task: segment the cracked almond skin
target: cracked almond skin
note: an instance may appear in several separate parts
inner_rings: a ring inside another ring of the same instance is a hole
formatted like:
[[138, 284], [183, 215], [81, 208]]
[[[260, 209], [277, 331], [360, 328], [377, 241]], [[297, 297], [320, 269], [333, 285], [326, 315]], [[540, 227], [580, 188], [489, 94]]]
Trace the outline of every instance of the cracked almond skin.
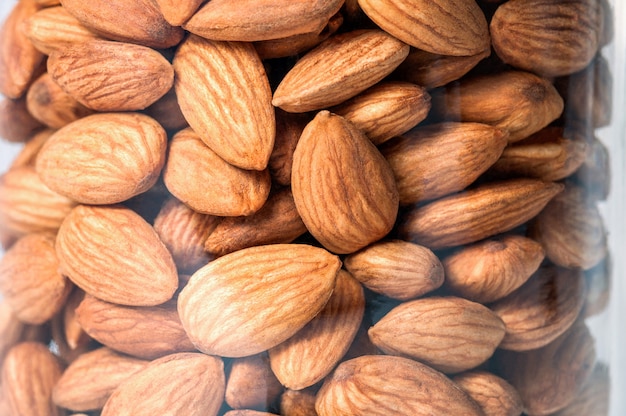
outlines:
[[193, 416], [216, 416], [222, 404], [225, 388], [224, 363], [220, 358], [199, 353], [179, 353], [166, 356], [151, 362], [143, 369], [129, 377], [126, 381], [122, 382], [113, 392], [102, 409], [102, 416], [150, 416], [155, 414], [175, 414]]
[[476, 416], [484, 414], [474, 401], [445, 375], [425, 365], [407, 358], [381, 355], [368, 356], [366, 355], [342, 362], [325, 381], [316, 398], [316, 411], [319, 416], [347, 416], [354, 415], [387, 416], [391, 414], [409, 416], [427, 416], [435, 414], [442, 414]]
[[171, 298], [178, 287], [178, 274], [172, 257], [150, 224], [129, 208], [117, 205], [97, 206], [78, 205], [68, 215], [58, 231], [56, 242], [56, 250], [62, 272], [70, 278], [78, 287], [102, 300], [122, 305], [137, 306], [151, 306], [163, 303]]
[[183, 326], [194, 345], [202, 352], [227, 357], [242, 357], [259, 353], [279, 344], [295, 334], [317, 315], [328, 301], [335, 286], [336, 276], [341, 266], [339, 258], [324, 249], [302, 244], [274, 244], [243, 249], [218, 258], [194, 273], [178, 296], [178, 310]]
[[398, 211], [398, 195], [391, 168], [380, 152], [363, 133], [342, 117], [323, 110], [304, 128], [293, 157], [292, 176], [292, 190], [297, 209], [309, 232], [329, 251], [340, 254], [352, 253], [387, 235], [393, 227]]
[[264, 410], [270, 407], [280, 395], [283, 391], [283, 387], [272, 371], [267, 353], [266, 351], [255, 355], [233, 359], [226, 383], [225, 401], [232, 409], [249, 409]]
[[456, 375], [452, 379], [460, 388], [467, 392], [472, 399], [481, 407], [486, 416], [521, 416], [523, 409], [523, 404], [519, 395], [515, 388], [505, 380], [492, 373], [480, 370], [473, 370]]
[[379, 82], [388, 75], [405, 59], [409, 52], [409, 46], [390, 35], [378, 29], [363, 29], [332, 36], [304, 55], [288, 72], [275, 90], [272, 101], [273, 105], [286, 111], [299, 113], [317, 110], [340, 104]]
[[421, 50], [436, 54], [458, 56], [467, 56], [479, 54], [490, 48], [490, 39], [488, 26], [485, 16], [477, 3], [473, 0], [359, 0], [358, 4], [368, 17], [382, 29], [406, 43]]
[[173, 65], [175, 73], [175, 89], [181, 111], [191, 127], [199, 135], [203, 142], [227, 162], [242, 169], [261, 170], [266, 168], [275, 142], [275, 115], [272, 103], [272, 94], [264, 66], [252, 44], [245, 42], [233, 42], [208, 40], [192, 34], [187, 37], [178, 48], [173, 59]]
[[505, 324], [498, 316], [484, 305], [457, 297], [449, 296], [445, 297], [430, 297], [404, 302], [392, 309], [367, 331], [372, 342], [386, 354], [403, 356], [417, 360], [445, 373], [456, 373], [476, 367], [491, 357], [505, 335]]
[[401, 239], [414, 242], [432, 249], [451, 247], [472, 243], [510, 230], [522, 224], [536, 216], [554, 196], [560, 193], [565, 188], [562, 184], [531, 179], [514, 179], [490, 183], [436, 200], [416, 209], [411, 210], [402, 220], [399, 227], [399, 235]]

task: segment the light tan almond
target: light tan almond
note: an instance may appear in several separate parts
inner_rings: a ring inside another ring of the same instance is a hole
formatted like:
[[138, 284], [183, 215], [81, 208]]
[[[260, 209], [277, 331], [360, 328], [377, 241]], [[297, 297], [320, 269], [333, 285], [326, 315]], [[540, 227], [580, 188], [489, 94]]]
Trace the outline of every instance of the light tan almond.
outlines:
[[133, 374], [144, 368], [148, 365], [148, 361], [122, 355], [106, 347], [99, 348], [82, 354], [65, 370], [53, 389], [53, 400], [58, 406], [76, 411], [84, 411], [101, 409], [110, 395], [119, 385]]
[[259, 353], [275, 346], [292, 336], [308, 323], [326, 304], [334, 289], [336, 276], [341, 264], [337, 257], [323, 249], [301, 244], [275, 244], [244, 249], [228, 254], [213, 261], [194, 273], [178, 297], [178, 311], [185, 330], [198, 349], [206, 353], [229, 357], [241, 357]]
[[17, 99], [4, 98], [0, 100], [0, 138], [13, 143], [24, 143], [30, 141], [32, 136], [45, 127], [44, 125], [30, 114], [27, 108], [26, 101], [26, 97], [22, 96], [21, 98]]
[[485, 416], [519, 416], [522, 414], [523, 404], [519, 395], [515, 388], [503, 379], [490, 372], [478, 370], [474, 370], [456, 375], [452, 379], [459, 387], [469, 394], [472, 399], [477, 402], [484, 412]]
[[387, 0], [359, 0], [358, 3], [365, 14], [384, 30], [406, 43], [417, 48], [436, 54], [458, 56], [467, 56], [479, 54], [490, 48], [490, 38], [486, 18], [479, 6], [474, 0], [401, 0], [397, 1]]
[[171, 65], [159, 52], [144, 46], [127, 43], [102, 40], [91, 40], [70, 45], [60, 50], [53, 51], [48, 58], [47, 68], [53, 80], [60, 85], [62, 89], [86, 107], [102, 112], [111, 111], [131, 111], [142, 110], [155, 102], [172, 88], [174, 80], [174, 71]]
[[572, 416], [587, 415], [608, 416], [610, 411], [611, 379], [608, 366], [600, 362], [597, 362], [592, 373], [583, 388], [578, 393], [572, 402], [562, 409], [554, 414], [554, 416]]
[[343, 1], [339, 0], [239, 0], [236, 5], [228, 0], [212, 0], [200, 8], [183, 26], [188, 31], [208, 39], [230, 41], [241, 41], [248, 42], [283, 38], [304, 33], [321, 32], [329, 20], [342, 6]]
[[[379, 151], [364, 134], [343, 118], [322, 110], [305, 128], [298, 143], [293, 157], [292, 190], [297, 209], [309, 232], [328, 250], [341, 254], [352, 253], [381, 238], [391, 231], [398, 212], [398, 196], [391, 168]], [[322, 207], [332, 207], [332, 209], [319, 209]]]
[[344, 260], [344, 266], [352, 275], [366, 287], [375, 292], [394, 299], [405, 300], [416, 298], [440, 287], [444, 281], [444, 270], [440, 261], [432, 251], [425, 247], [399, 240], [389, 240], [376, 242], [355, 253], [347, 256]]
[[165, 20], [154, 0], [98, 0], [87, 3], [80, 0], [63, 0], [62, 4], [65, 9], [87, 28], [103, 37], [117, 41], [135, 43], [158, 49], [168, 48], [177, 45], [184, 35], [184, 31], [179, 27], [172, 26]]
[[404, 135], [388, 141], [380, 149], [392, 168], [400, 196], [400, 204], [407, 205], [438, 198], [465, 189], [498, 160], [507, 143], [508, 135], [506, 131], [481, 123], [463, 122], [445, 122], [415, 128]]
[[232, 409], [249, 409], [264, 410], [269, 408], [276, 400], [283, 391], [283, 387], [271, 370], [269, 358], [266, 352], [247, 357], [235, 358], [232, 362], [226, 384], [225, 401]]
[[35, 47], [44, 54], [48, 55], [56, 50], [60, 50], [72, 44], [78, 43], [101, 38], [99, 36], [85, 27], [73, 16], [69, 13], [66, 8], [59, 5], [51, 7], [44, 8], [38, 11], [23, 22], [22, 30]]
[[276, 136], [275, 145], [269, 160], [268, 167], [273, 181], [282, 186], [290, 186], [293, 161], [293, 154], [303, 130], [313, 117], [306, 113], [289, 113], [277, 108], [276, 111]]
[[252, 215], [235, 217], [227, 217], [220, 221], [204, 242], [204, 247], [206, 251], [218, 257], [244, 248], [267, 244], [290, 243], [307, 231], [305, 226], [296, 208], [290, 188], [284, 188], [271, 194], [261, 209]]
[[154, 0], [164, 18], [171, 26], [181, 26], [194, 15], [198, 9], [205, 1], [203, 0], [189, 0], [185, 1], [177, 0]]
[[123, 305], [144, 306], [158, 305], [170, 299], [178, 286], [178, 274], [171, 256], [152, 227], [138, 214], [126, 207], [114, 205], [100, 207], [96, 206], [78, 205], [69, 214], [59, 230], [56, 241], [56, 249], [61, 269], [75, 284], [86, 292], [103, 300]]
[[368, 331], [369, 336], [373, 343], [387, 354], [404, 356], [415, 359], [443, 372], [456, 373], [476, 367], [491, 357], [505, 335], [505, 325], [499, 317], [485, 306], [462, 298], [448, 296], [424, 298], [402, 303], [391, 310]]
[[542, 347], [551, 342], [570, 327], [579, 315], [585, 300], [585, 283], [581, 271], [552, 267], [542, 267], [521, 287], [506, 297], [499, 300], [488, 306], [504, 321], [506, 328], [506, 334], [499, 348], [516, 351], [526, 351]]
[[33, 135], [24, 145], [19, 152], [13, 159], [8, 169], [13, 169], [25, 166], [29, 166], [34, 167], [37, 155], [43, 145], [55, 131], [51, 129], [44, 129]]
[[425, 119], [430, 109], [430, 96], [423, 87], [413, 84], [402, 82], [394, 82], [390, 81], [377, 84], [357, 96], [334, 108], [330, 111], [342, 116], [361, 130], [375, 145], [379, 145], [393, 137], [404, 133], [411, 129]]
[[347, 352], [361, 324], [365, 308], [365, 296], [360, 283], [345, 270], [340, 270], [337, 276], [337, 281], [332, 295], [328, 302], [315, 318], [310, 321], [306, 326], [286, 341], [269, 350], [269, 357], [272, 370], [285, 388], [299, 390], [311, 386], [320, 381], [329, 374]]
[[209, 147], [228, 163], [244, 169], [262, 170], [266, 168], [274, 144], [275, 134], [275, 118], [269, 82], [263, 64], [251, 43], [212, 41], [190, 34], [177, 50], [173, 62], [176, 77], [175, 88], [181, 110], [189, 124]]
[[443, 374], [423, 364], [403, 357], [385, 356], [363, 356], [341, 363], [335, 370], [331, 376], [327, 378], [317, 396], [316, 403], [316, 410], [319, 416], [354, 415], [358, 414], [376, 416], [400, 415], [409, 416], [424, 416], [438, 414], [477, 416], [483, 414], [480, 408], [455, 384]]
[[284, 416], [317, 416], [317, 412], [315, 410], [316, 392], [312, 387], [311, 389], [295, 390], [288, 390], [284, 391], [280, 398], [280, 414]]
[[176, 301], [174, 300], [156, 306], [144, 307], [122, 306], [100, 300], [87, 294], [76, 310], [76, 319], [86, 333], [94, 339], [113, 350], [143, 359], [153, 359], [174, 353], [195, 351], [195, 347], [191, 342], [182, 326], [176, 307]]
[[469, 246], [463, 247], [446, 257], [442, 261], [445, 272], [445, 286], [458, 295], [480, 303], [487, 303], [495, 301], [506, 296], [524, 284], [538, 269], [545, 257], [545, 253], [541, 245], [533, 240], [519, 235], [511, 234], [497, 238], [485, 240]]
[[406, 57], [410, 47], [382, 31], [373, 29], [352, 31], [331, 37], [303, 56], [289, 71], [281, 81], [274, 93], [272, 103], [286, 111], [293, 112], [304, 112], [321, 109], [339, 104], [372, 86], [390, 74]]
[[151, 362], [148, 366], [131, 376], [117, 387], [107, 401], [102, 411], [102, 416], [151, 416], [155, 414], [165, 414], [195, 416], [216, 416], [222, 404], [225, 386], [224, 364], [220, 358], [198, 353], [180, 353], [166, 356]]
[[113, 204], [125, 201], [136, 195], [145, 192], [155, 184], [165, 163], [167, 140], [166, 132], [156, 121], [147, 116], [137, 113], [104, 113], [91, 115], [75, 121], [60, 129], [48, 139], [39, 152], [36, 163], [36, 170], [42, 180], [48, 187], [56, 192], [78, 202], [88, 204]]
[[35, 416], [60, 416], [65, 413], [52, 402], [52, 391], [62, 372], [61, 364], [45, 344], [34, 342], [23, 342], [14, 346], [6, 355], [2, 368], [2, 389], [7, 399], [12, 415]]
[[270, 178], [268, 170], [245, 170], [228, 163], [210, 148], [205, 145], [198, 134], [189, 127], [176, 134], [170, 143], [168, 157], [163, 174], [164, 182], [171, 194], [197, 212], [210, 215], [221, 216], [234, 216], [249, 215], [259, 210], [264, 204], [269, 196], [270, 186]]

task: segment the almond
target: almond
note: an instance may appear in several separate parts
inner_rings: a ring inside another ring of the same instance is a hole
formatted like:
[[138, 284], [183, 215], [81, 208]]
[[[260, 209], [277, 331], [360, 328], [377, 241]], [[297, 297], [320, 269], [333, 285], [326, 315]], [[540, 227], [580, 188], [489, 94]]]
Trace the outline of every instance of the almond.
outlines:
[[55, 131], [51, 129], [44, 129], [33, 135], [24, 145], [19, 152], [14, 158], [9, 167], [9, 169], [13, 169], [25, 166], [35, 167], [35, 164], [37, 155], [43, 145]]
[[192, 416], [216, 416], [222, 404], [225, 387], [224, 365], [220, 358], [198, 353], [180, 353], [166, 356], [152, 362], [120, 384], [111, 395], [102, 410], [102, 416], [124, 416], [128, 415], [143, 416], [158, 414], [176, 414]]
[[400, 415], [423, 416], [436, 414], [471, 415], [482, 415], [480, 408], [457, 386], [443, 374], [427, 366], [407, 358], [388, 356], [363, 356], [341, 363], [335, 370], [331, 376], [327, 378], [317, 396], [316, 403], [316, 410], [319, 416], [358, 414], [377, 415]]
[[171, 256], [152, 227], [135, 212], [122, 206], [96, 206], [78, 205], [69, 214], [59, 230], [56, 241], [56, 249], [61, 269], [75, 284], [86, 292], [103, 300], [123, 305], [146, 306], [158, 305], [170, 299], [178, 285], [178, 275]]
[[369, 337], [375, 345], [387, 354], [405, 356], [418, 360], [442, 372], [453, 373], [468, 370], [481, 364], [491, 357], [505, 335], [505, 325], [497, 315], [483, 305], [457, 297], [431, 297], [404, 302], [391, 310], [368, 331]]
[[583, 388], [578, 393], [572, 402], [562, 409], [554, 414], [554, 416], [574, 416], [586, 414], [602, 416], [609, 415], [610, 407], [610, 393], [611, 383], [608, 365], [597, 362], [592, 373]]
[[303, 390], [287, 390], [282, 393], [280, 400], [280, 414], [286, 416], [317, 416], [317, 412], [315, 410], [315, 403], [316, 399], [315, 390], [309, 389], [305, 389]]
[[590, 141], [589, 148], [586, 159], [576, 173], [572, 177], [574, 183], [578, 185], [585, 190], [586, 198], [590, 201], [605, 201], [608, 197], [610, 192], [612, 180], [611, 173], [611, 160], [609, 154], [609, 150], [605, 144], [594, 136]]
[[7, 304], [9, 303], [2, 301], [4, 302], [0, 302], [0, 333], [2, 333], [2, 337], [0, 337], [0, 363], [4, 362], [5, 355], [12, 347], [20, 342], [27, 331], [27, 327], [28, 325], [18, 319], [17, 318], [12, 308]]
[[179, 131], [189, 126], [181, 111], [174, 88], [171, 88], [168, 92], [151, 105], [144, 110], [144, 114], [145, 114], [153, 118], [168, 131]]
[[[297, 209], [309, 232], [330, 251], [343, 254], [354, 252], [385, 236], [393, 227], [398, 208], [398, 197], [392, 171], [385, 159], [367, 137], [343, 118], [322, 110], [305, 128], [294, 153], [292, 176], [292, 190]], [[319, 210], [320, 206], [334, 207], [332, 210]]]
[[274, 144], [275, 134], [275, 119], [270, 87], [264, 67], [252, 44], [243, 42], [224, 42], [207, 40], [194, 35], [189, 35], [176, 51], [173, 63], [176, 76], [175, 88], [181, 110], [192, 128], [209, 147], [228, 163], [243, 169], [261, 170], [265, 169]]
[[469, 394], [472, 399], [477, 402], [484, 412], [485, 416], [519, 416], [522, 414], [523, 404], [519, 395], [515, 388], [503, 379], [486, 371], [474, 370], [456, 375], [452, 379], [459, 387]]
[[465, 56], [479, 54], [489, 49], [490, 38], [486, 18], [477, 3], [473, 0], [440, 0], [434, 1], [420, 0], [416, 1], [404, 0], [397, 1], [387, 0], [359, 0], [359, 5], [368, 17], [384, 30], [406, 43], [419, 49], [436, 54], [458, 56]]
[[194, 15], [198, 9], [204, 2], [204, 0], [194, 0], [182, 2], [178, 0], [155, 0], [155, 2], [158, 6], [161, 13], [166, 21], [173, 26], [181, 26]]
[[167, 136], [162, 127], [154, 120], [144, 115], [136, 113], [105, 113], [88, 116], [67, 125], [56, 132], [44, 145], [37, 156], [36, 169], [41, 179], [49, 188], [78, 202], [86, 204], [113, 204], [121, 202], [146, 191], [155, 184], [165, 163]]
[[168, 157], [163, 174], [164, 183], [171, 194], [194, 210], [200, 213], [217, 216], [234, 216], [249, 215], [259, 210], [264, 204], [269, 196], [270, 186], [270, 178], [268, 170], [245, 170], [228, 163], [210, 148], [205, 145], [198, 134], [189, 127], [176, 134], [170, 142], [168, 152]]
[[271, 370], [269, 358], [266, 352], [247, 357], [235, 358], [232, 362], [226, 384], [225, 397], [226, 404], [235, 409], [247, 409], [266, 410], [272, 405], [283, 391], [283, 387]]
[[444, 281], [444, 274], [442, 264], [435, 254], [427, 248], [419, 245], [399, 240], [389, 240], [376, 242], [355, 253], [347, 256], [344, 260], [344, 266], [354, 277], [370, 290], [388, 297], [401, 300], [407, 300], [419, 297], [441, 286]]
[[30, 140], [32, 136], [45, 127], [42, 123], [31, 115], [27, 108], [26, 97], [23, 96], [19, 99], [15, 99], [5, 98], [0, 100], [0, 137], [9, 142], [16, 143], [24, 143]]
[[589, 317], [597, 315], [607, 310], [610, 304], [612, 294], [614, 261], [610, 252], [599, 264], [590, 269], [585, 271], [585, 280], [587, 289], [585, 302], [581, 315], [585, 317]]
[[292, 113], [288, 113], [280, 109], [276, 109], [276, 136], [275, 145], [269, 159], [268, 166], [273, 181], [282, 186], [289, 186], [291, 183], [291, 178], [293, 159], [293, 154], [303, 130], [312, 118], [309, 114]]
[[229, 357], [241, 357], [259, 353], [277, 345], [292, 336], [308, 323], [326, 304], [334, 288], [336, 276], [341, 264], [337, 257], [320, 248], [297, 244], [277, 244], [243, 249], [216, 259], [196, 272], [181, 292], [178, 299], [178, 309], [182, 323], [190, 338], [198, 349], [206, 353]]
[[293, 112], [304, 112], [316, 110], [339, 104], [372, 86], [390, 74], [406, 57], [410, 47], [381, 30], [356, 30], [337, 35], [331, 37], [303, 56], [286, 74], [274, 92], [272, 103], [286, 111]]

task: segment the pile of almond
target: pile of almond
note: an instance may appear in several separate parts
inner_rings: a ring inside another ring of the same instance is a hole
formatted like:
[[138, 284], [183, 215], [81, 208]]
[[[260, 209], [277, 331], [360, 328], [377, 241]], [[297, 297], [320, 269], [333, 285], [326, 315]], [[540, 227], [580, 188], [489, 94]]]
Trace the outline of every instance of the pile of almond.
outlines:
[[605, 309], [610, 293], [610, 262], [605, 229], [596, 202], [606, 200], [610, 183], [607, 148], [593, 135], [596, 128], [610, 124], [611, 75], [602, 51], [614, 35], [609, 0], [18, 0], [0, 32], [0, 137], [25, 145], [0, 182], [0, 240], [6, 252], [0, 262], [0, 416], [80, 415], [289, 416], [386, 415], [608, 415], [609, 376], [606, 364], [598, 360], [586, 319]]

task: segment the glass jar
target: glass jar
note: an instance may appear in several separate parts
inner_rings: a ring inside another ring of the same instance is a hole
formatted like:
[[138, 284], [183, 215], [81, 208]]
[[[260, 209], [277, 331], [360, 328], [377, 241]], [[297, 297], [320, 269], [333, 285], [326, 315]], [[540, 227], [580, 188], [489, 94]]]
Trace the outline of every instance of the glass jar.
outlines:
[[624, 156], [625, 54], [624, 5], [616, 0], [410, 0], [300, 2], [278, 1], [133, 1], [26, 0], [1, 3], [0, 62], [0, 242], [4, 251], [0, 260], [0, 416], [76, 414], [285, 415], [626, 415], [624, 334], [620, 319], [624, 312]]

